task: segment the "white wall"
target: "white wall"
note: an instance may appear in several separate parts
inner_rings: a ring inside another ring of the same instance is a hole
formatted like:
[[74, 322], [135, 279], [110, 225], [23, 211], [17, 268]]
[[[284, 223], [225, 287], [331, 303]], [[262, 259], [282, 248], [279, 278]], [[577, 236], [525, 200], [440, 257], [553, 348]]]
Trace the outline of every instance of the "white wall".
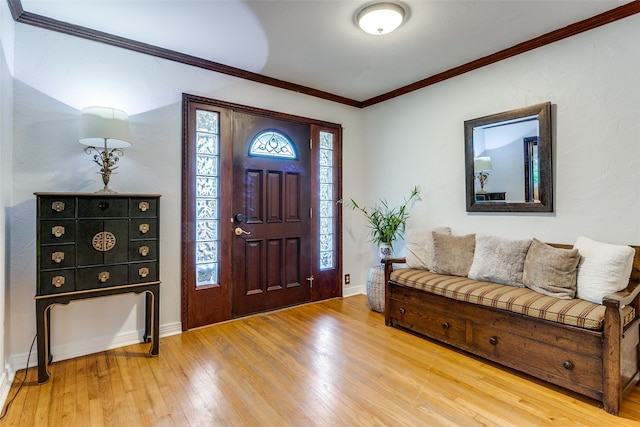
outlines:
[[[6, 363], [6, 337], [5, 328], [7, 323], [5, 306], [6, 306], [7, 285], [9, 278], [7, 250], [9, 231], [5, 224], [5, 212], [10, 205], [11, 186], [13, 126], [13, 82], [9, 65], [13, 60], [13, 36], [14, 24], [5, 1], [0, 7], [0, 225], [0, 280], [0, 367], [4, 368]], [[8, 392], [13, 375], [8, 369], [2, 369], [0, 376], [0, 401], [4, 402]]]
[[[368, 201], [384, 196], [398, 200], [415, 183], [423, 188], [423, 201], [415, 205], [409, 225], [427, 227], [449, 225], [455, 234], [479, 232], [511, 237], [536, 237], [544, 241], [572, 244], [579, 235], [614, 243], [640, 244], [640, 87], [637, 83], [640, 65], [640, 14], [625, 19], [423, 89], [365, 110], [364, 139], [369, 144], [366, 150]], [[465, 211], [464, 138], [463, 121], [546, 101], [552, 101], [555, 213], [548, 214], [470, 214]], [[347, 222], [346, 230], [347, 242], [351, 228]]]
[[[133, 145], [120, 161], [118, 172], [112, 176], [110, 187], [120, 192], [161, 193], [161, 335], [180, 332], [180, 278], [181, 128], [181, 97], [183, 92], [342, 124], [344, 128], [344, 158], [346, 163], [355, 165], [344, 170], [345, 191], [352, 194], [361, 191], [360, 169], [357, 165], [361, 111], [350, 107], [218, 74], [176, 63], [24, 25], [18, 24], [16, 28], [15, 87], [15, 128], [12, 201], [7, 218], [11, 232], [10, 270], [12, 275], [8, 306], [8, 350], [14, 364], [20, 364], [35, 333], [34, 309], [35, 279], [35, 191], [92, 192], [101, 188], [98, 168], [77, 141], [77, 126], [82, 106], [105, 105], [123, 109], [129, 113]], [[67, 306], [55, 306], [52, 311], [52, 354], [56, 360], [137, 341], [143, 326], [143, 296], [124, 295], [72, 303]], [[347, 271], [356, 263], [350, 255], [352, 248], [346, 244], [344, 262]]]

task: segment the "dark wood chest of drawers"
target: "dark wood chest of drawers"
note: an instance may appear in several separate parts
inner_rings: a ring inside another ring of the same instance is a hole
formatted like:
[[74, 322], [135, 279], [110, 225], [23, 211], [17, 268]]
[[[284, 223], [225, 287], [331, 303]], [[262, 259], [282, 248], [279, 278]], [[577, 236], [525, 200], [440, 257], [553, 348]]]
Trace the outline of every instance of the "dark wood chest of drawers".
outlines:
[[74, 195], [37, 193], [38, 228], [37, 235], [38, 257], [37, 296], [104, 288], [124, 285], [158, 281], [159, 196], [131, 195]]
[[50, 340], [49, 325], [50, 307], [55, 304], [66, 304], [74, 300], [126, 293], [147, 293], [147, 318], [145, 328], [145, 340], [152, 342], [151, 355], [158, 355], [159, 243], [159, 195], [47, 193], [35, 193], [37, 197], [37, 266], [36, 303], [38, 338], [39, 382], [47, 382], [46, 364], [50, 361], [49, 346]]

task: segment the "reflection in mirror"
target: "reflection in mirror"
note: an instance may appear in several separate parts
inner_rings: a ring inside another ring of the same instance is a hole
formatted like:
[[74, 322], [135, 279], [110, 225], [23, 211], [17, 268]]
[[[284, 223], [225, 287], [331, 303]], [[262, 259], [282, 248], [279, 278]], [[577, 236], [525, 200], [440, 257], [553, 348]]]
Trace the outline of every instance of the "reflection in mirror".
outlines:
[[552, 212], [552, 189], [550, 103], [546, 103], [471, 120], [465, 121], [465, 143], [467, 194], [467, 211], [474, 212]]

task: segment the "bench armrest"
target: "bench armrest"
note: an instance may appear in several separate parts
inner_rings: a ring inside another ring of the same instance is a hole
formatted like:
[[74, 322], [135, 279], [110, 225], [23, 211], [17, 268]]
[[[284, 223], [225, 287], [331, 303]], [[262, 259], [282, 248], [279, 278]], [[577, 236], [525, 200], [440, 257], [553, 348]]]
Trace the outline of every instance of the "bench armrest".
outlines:
[[401, 264], [406, 262], [406, 258], [389, 258], [387, 259], [382, 259], [381, 262], [384, 266], [384, 271], [385, 283], [384, 281], [385, 289], [385, 324], [390, 327], [390, 314], [389, 309], [390, 303], [390, 299], [389, 282], [391, 273], [393, 270], [393, 264]]
[[611, 307], [619, 310], [621, 308], [633, 302], [637, 298], [640, 293], [640, 284], [637, 282], [630, 282], [628, 286], [624, 290], [608, 295], [603, 298], [602, 304], [608, 307]]
[[389, 282], [391, 272], [393, 271], [393, 265], [396, 264], [401, 264], [406, 263], [406, 258], [389, 258], [385, 259], [381, 259], [381, 263], [384, 264], [385, 276], [385, 283]]

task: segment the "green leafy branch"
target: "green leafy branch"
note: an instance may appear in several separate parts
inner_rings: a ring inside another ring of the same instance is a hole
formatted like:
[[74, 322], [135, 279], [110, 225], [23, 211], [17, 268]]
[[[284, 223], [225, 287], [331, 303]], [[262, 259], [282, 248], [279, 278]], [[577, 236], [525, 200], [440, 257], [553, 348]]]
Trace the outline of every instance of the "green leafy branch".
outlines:
[[393, 241], [404, 236], [406, 222], [409, 217], [409, 203], [413, 200], [419, 198], [420, 192], [418, 187], [414, 186], [409, 197], [404, 199], [404, 203], [401, 206], [390, 208], [386, 199], [381, 199], [378, 204], [371, 207], [366, 207], [360, 206], [353, 198], [344, 205], [351, 207], [354, 210], [358, 210], [362, 212], [368, 221], [370, 230], [369, 235], [371, 241], [377, 244], [386, 244], [391, 245]]

